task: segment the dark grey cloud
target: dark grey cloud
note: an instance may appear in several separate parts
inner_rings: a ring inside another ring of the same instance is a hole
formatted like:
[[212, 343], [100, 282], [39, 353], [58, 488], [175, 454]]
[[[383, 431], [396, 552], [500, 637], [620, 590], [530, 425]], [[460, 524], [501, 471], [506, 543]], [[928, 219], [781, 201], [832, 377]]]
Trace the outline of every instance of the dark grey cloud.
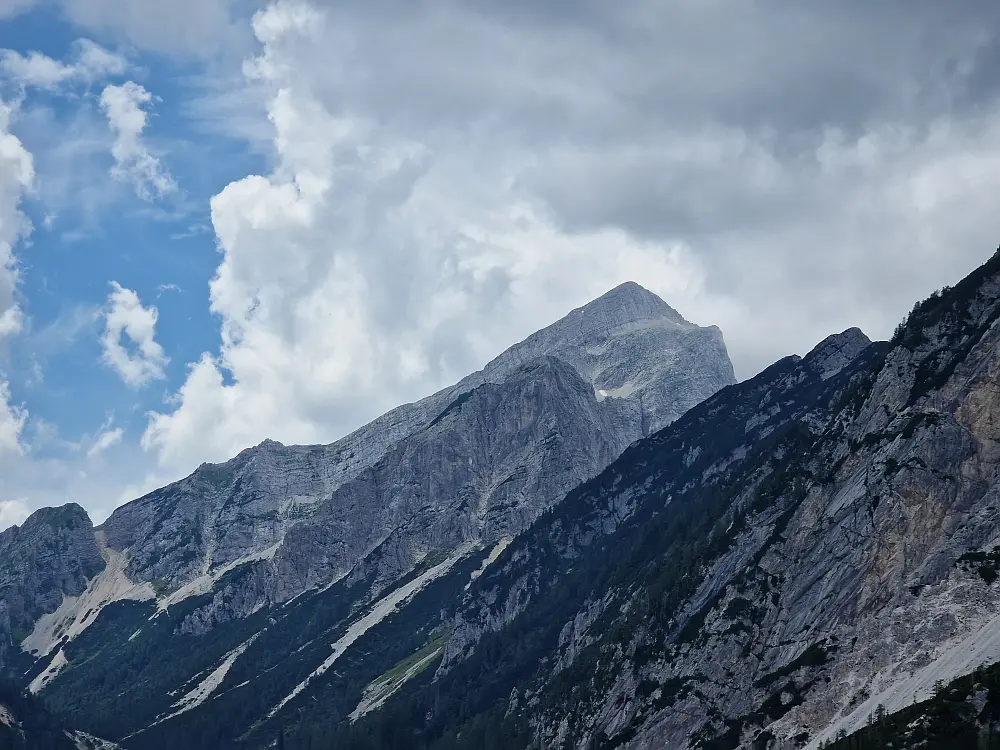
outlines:
[[[1000, 5], [981, 1], [857, 0], [822, 4], [775, 0], [742, 3], [719, 0], [492, 2], [466, 0], [320, 2], [331, 20], [322, 52], [313, 61], [302, 60], [302, 74], [319, 100], [335, 115], [366, 121], [382, 132], [426, 149], [420, 172], [408, 186], [447, 179], [459, 163], [488, 186], [462, 185], [473, 193], [507, 186], [508, 197], [533, 204], [568, 235], [619, 229], [641, 241], [685, 245], [705, 268], [705, 297], [726, 302], [693, 311], [725, 327], [741, 375], [748, 375], [789, 351], [802, 351], [827, 333], [857, 324], [884, 336], [916, 298], [961, 276], [988, 255], [1000, 235], [1000, 226], [980, 196], [1000, 185], [981, 168], [999, 146], [998, 95]], [[384, 282], [371, 303], [383, 323], [415, 313], [433, 279], [408, 287], [412, 277], [448, 273], [443, 266], [428, 266], [415, 256], [374, 254], [369, 262]], [[461, 335], [450, 352], [446, 338], [436, 337], [435, 360], [464, 361]], [[499, 306], [510, 279], [500, 284]], [[380, 246], [394, 241], [380, 232]]]
[[664, 126], [699, 126], [709, 122], [758, 128], [862, 127], [872, 116], [911, 114], [940, 108], [956, 93], [992, 41], [986, 32], [1000, 17], [1000, 12], [985, 3], [902, 2], [805, 4], [782, 1], [743, 3], [707, 1], [593, 3], [459, 2], [455, 0], [408, 3], [382, 1], [373, 3], [329, 3], [353, 77], [344, 93], [386, 118], [426, 118], [435, 123], [488, 116], [539, 135], [613, 138], [653, 132]]

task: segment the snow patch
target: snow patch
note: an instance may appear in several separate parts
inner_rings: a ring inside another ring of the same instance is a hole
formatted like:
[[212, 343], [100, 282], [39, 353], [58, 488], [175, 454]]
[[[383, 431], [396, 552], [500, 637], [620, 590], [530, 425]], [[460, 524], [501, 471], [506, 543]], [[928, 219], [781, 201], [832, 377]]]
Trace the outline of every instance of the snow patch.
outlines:
[[213, 571], [204, 574], [194, 579], [167, 596], [162, 598], [158, 602], [158, 614], [165, 611], [170, 607], [188, 598], [211, 592], [218, 580], [230, 571], [246, 563], [272, 559], [283, 542], [280, 541], [261, 551], [249, 554], [231, 562]]
[[33, 694], [37, 694], [58, 675], [63, 668], [69, 663], [62, 648], [61, 647], [55, 656], [43, 672], [38, 675], [29, 685], [29, 691]]
[[0, 724], [10, 727], [14, 727], [18, 723], [8, 708], [0, 703]]
[[313, 681], [326, 673], [347, 649], [373, 627], [377, 625], [423, 589], [428, 584], [444, 575], [463, 557], [471, 551], [471, 545], [464, 545], [454, 555], [378, 601], [365, 616], [353, 623], [342, 637], [332, 644], [332, 653], [323, 663], [300, 683], [276, 706], [268, 713], [268, 720], [278, 713], [281, 709], [305, 690]]
[[619, 387], [611, 389], [596, 389], [596, 395], [599, 402], [609, 398], [627, 398], [634, 394], [639, 389], [634, 383], [626, 383]]
[[399, 677], [377, 680], [366, 687], [362, 700], [356, 708], [350, 715], [350, 722], [354, 722], [359, 718], [374, 710], [378, 709], [408, 681], [421, 672], [425, 667], [442, 653], [443, 648], [438, 648], [409, 667], [403, 675]]
[[471, 574], [470, 581], [465, 587], [466, 591], [470, 588], [471, 584], [481, 576], [491, 564], [495, 562], [506, 548], [512, 543], [512, 537], [504, 537], [499, 541], [479, 568]]
[[120, 746], [116, 744], [81, 731], [76, 731], [69, 736], [76, 744], [77, 750], [120, 750]]
[[192, 710], [206, 701], [222, 683], [228, 672], [236, 661], [261, 634], [259, 632], [225, 656], [221, 664], [199, 684], [171, 707], [178, 709], [162, 719], [158, 720], [153, 726]]
[[98, 539], [106, 565], [103, 571], [90, 581], [85, 591], [79, 597], [65, 597], [57, 610], [44, 616], [37, 621], [33, 630], [21, 643], [21, 649], [39, 657], [47, 656], [65, 639], [71, 640], [75, 638], [95, 621], [103, 608], [114, 602], [125, 600], [146, 601], [156, 597], [149, 583], [137, 583], [129, 579], [125, 571], [128, 563], [126, 554], [106, 546], [100, 534]]

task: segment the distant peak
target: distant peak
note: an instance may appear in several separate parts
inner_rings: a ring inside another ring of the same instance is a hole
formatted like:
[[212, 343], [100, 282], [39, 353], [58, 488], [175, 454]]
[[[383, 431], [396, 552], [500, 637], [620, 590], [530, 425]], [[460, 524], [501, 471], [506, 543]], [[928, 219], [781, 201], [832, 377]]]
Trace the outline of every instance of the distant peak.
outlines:
[[55, 528], [66, 528], [91, 527], [92, 523], [85, 509], [76, 503], [69, 503], [58, 507], [45, 507], [35, 511], [22, 523], [22, 528], [28, 528], [44, 524]]
[[831, 377], [839, 372], [873, 342], [859, 328], [853, 327], [839, 334], [835, 334], [828, 337], [821, 342], [805, 357], [805, 361], [819, 372], [824, 379]]
[[659, 300], [657, 296], [634, 281], [630, 280], [622, 283], [607, 292], [604, 296], [637, 294], [656, 297]]
[[630, 321], [654, 318], [666, 318], [678, 323], [688, 323], [681, 315], [657, 295], [633, 281], [627, 281], [617, 286], [579, 309], [584, 314], [590, 313], [604, 315], [611, 314], [617, 318]]

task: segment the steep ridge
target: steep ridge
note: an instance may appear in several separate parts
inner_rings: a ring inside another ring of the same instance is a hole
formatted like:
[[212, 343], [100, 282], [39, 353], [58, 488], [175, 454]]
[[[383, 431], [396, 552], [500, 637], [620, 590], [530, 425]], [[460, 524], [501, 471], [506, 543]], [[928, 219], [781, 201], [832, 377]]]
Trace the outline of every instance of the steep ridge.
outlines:
[[[460, 599], [476, 573], [491, 565], [490, 552], [520, 533], [578, 482], [599, 472], [632, 442], [663, 426], [735, 379], [719, 330], [691, 325], [658, 298], [635, 284], [625, 284], [523, 342], [450, 389], [397, 409], [331, 446], [284, 446], [269, 440], [222, 465], [203, 465], [190, 477], [120, 508], [98, 530], [88, 529], [87, 569], [81, 578], [53, 584], [46, 600], [20, 619], [16, 639], [26, 652], [8, 663], [74, 725], [140, 748], [172, 735], [207, 737], [205, 747], [222, 747], [261, 722], [301, 684], [329, 658], [330, 646], [354, 631], [342, 669], [368, 630], [394, 626], [396, 611], [436, 600], [435, 608]], [[242, 701], [242, 715], [222, 737], [198, 732], [207, 702], [216, 710], [227, 701]], [[385, 654], [384, 659], [404, 658], [411, 642], [428, 636], [418, 626]], [[375, 659], [358, 672], [359, 689], [379, 675]], [[250, 709], [236, 688], [251, 681], [258, 705]], [[449, 561], [442, 575], [421, 576]]]
[[[190, 591], [201, 591], [230, 566], [266, 556], [268, 603], [288, 599], [310, 586], [344, 575], [380, 545], [399, 545], [397, 567], [411, 566], [424, 552], [407, 549], [413, 538], [400, 529], [420, 512], [444, 513], [438, 503], [461, 496], [464, 516], [440, 543], [448, 547], [476, 537], [491, 541], [520, 528], [577, 482], [595, 473], [649, 429], [658, 429], [735, 379], [718, 329], [693, 326], [650, 292], [629, 282], [515, 346], [460, 383], [422, 401], [397, 409], [331, 446], [283, 446], [270, 440], [223, 465], [205, 465], [191, 477], [117, 510], [102, 527], [112, 548], [129, 551], [129, 576], [171, 591], [198, 582]], [[332, 538], [343, 549], [311, 549], [319, 540]], [[542, 441], [556, 442], [546, 457], [534, 449]], [[488, 511], [510, 506], [511, 512], [491, 517]], [[550, 462], [566, 462], [565, 468], [555, 468]]]
[[[247, 634], [255, 638], [228, 669], [208, 701], [122, 740], [129, 748], [264, 748], [280, 741], [286, 747], [528, 747], [543, 706], [569, 717], [601, 695], [588, 680], [602, 671], [586, 647], [570, 658], [557, 653], [569, 636], [616, 612], [617, 581], [679, 585], [693, 591], [699, 580], [691, 574], [718, 546], [700, 544], [712, 530], [740, 529], [704, 511], [726, 512], [729, 490], [703, 495], [703, 476], [730, 475], [724, 463], [735, 450], [762, 457], [789, 450], [798, 435], [794, 420], [812, 420], [828, 395], [856, 375], [851, 370], [831, 376], [831, 359], [854, 338], [856, 348], [865, 345], [850, 332], [820, 347], [805, 359], [788, 358], [754, 381], [726, 389], [679, 420], [674, 427], [633, 445], [601, 476], [569, 494], [518, 537], [458, 561], [432, 558], [411, 581], [429, 581], [412, 591], [403, 583], [369, 606], [351, 612], [346, 579], [327, 590], [296, 599], [266, 615], [273, 622], [262, 628], [249, 617], [242, 635], [229, 636], [227, 648], [234, 649]], [[52, 696], [91, 695], [107, 675], [95, 673], [91, 682], [78, 682], [71, 671]], [[553, 674], [561, 690], [578, 686], [584, 693], [563, 695], [570, 708], [546, 694]], [[128, 693], [128, 715], [146, 724], [141, 697]], [[96, 662], [101, 652], [86, 652], [84, 636], [71, 660]], [[125, 659], [142, 660], [142, 635], [126, 647]], [[81, 720], [109, 712], [89, 704], [76, 709]], [[86, 728], [120, 738], [111, 725], [83, 723]], [[446, 574], [432, 580], [423, 577], [444, 562], [451, 566]], [[639, 622], [655, 623], [657, 610], [636, 613]], [[656, 509], [671, 492], [678, 492], [666, 514]], [[222, 638], [232, 623], [215, 628], [210, 637]], [[318, 679], [311, 677], [328, 662], [334, 665]], [[194, 684], [176, 692], [179, 699], [193, 692]], [[606, 598], [613, 603], [603, 610], [593, 604]], [[520, 705], [524, 695], [525, 716], [510, 710]], [[189, 642], [176, 642], [176, 651], [187, 650]], [[703, 446], [690, 441], [711, 434]], [[341, 654], [340, 644], [350, 641], [351, 649]], [[554, 746], [551, 738], [540, 738], [542, 746]]]
[[86, 588], [87, 582], [103, 568], [104, 564], [91, 522], [83, 508], [74, 503], [58, 508], [47, 508], [35, 512], [19, 527], [12, 527], [0, 533], [0, 667], [6, 662], [12, 646], [25, 638], [42, 615], [55, 610], [66, 596], [80, 595]]
[[862, 727], [877, 710], [893, 712], [931, 695], [936, 685], [1000, 660], [1000, 503], [997, 485], [1000, 449], [1000, 253], [967, 279], [918, 305], [890, 343], [868, 345], [856, 330], [828, 339], [806, 358], [783, 360], [751, 381], [724, 390], [661, 432], [633, 446], [598, 478], [585, 484], [517, 538], [475, 584], [448, 624], [452, 632], [433, 680], [404, 687], [379, 710], [337, 730], [329, 747], [481, 747], [778, 748], [811, 747]]
[[[450, 623], [452, 630], [433, 693], [404, 693], [387, 703], [383, 711], [335, 733], [341, 739], [330, 747], [361, 747], [388, 730], [400, 732], [381, 746], [405, 743], [416, 725], [401, 721], [397, 712], [414, 720], [429, 711], [432, 716], [414, 747], [507, 747], [504, 737], [536, 738], [543, 747], [617, 746], [634, 734], [633, 720], [643, 718], [642, 698], [611, 696], [612, 716], [603, 715], [602, 702], [620, 677], [634, 689], [641, 683], [649, 701], [668, 703], [639, 672], [663, 656], [664, 640], [674, 636], [687, 645], [700, 630], [699, 610], [718, 596], [700, 574], [746, 530], [762, 539], [779, 532], [786, 507], [767, 507], [766, 515], [753, 520], [754, 488], [773, 482], [778, 488], [787, 481], [788, 458], [800, 449], [808, 424], [817, 422], [831, 398], [854, 385], [859, 375], [855, 368], [883, 354], [878, 344], [858, 351], [867, 341], [849, 332], [826, 342], [805, 358], [788, 357], [749, 382], [725, 389], [658, 434], [631, 447], [598, 478], [580, 487], [513, 543], [478, 581]], [[830, 369], [831, 356], [853, 345], [857, 357], [851, 367], [833, 376]], [[684, 740], [675, 740], [650, 747], [681, 747]], [[685, 739], [698, 728], [687, 725]], [[620, 715], [623, 706], [638, 713]]]

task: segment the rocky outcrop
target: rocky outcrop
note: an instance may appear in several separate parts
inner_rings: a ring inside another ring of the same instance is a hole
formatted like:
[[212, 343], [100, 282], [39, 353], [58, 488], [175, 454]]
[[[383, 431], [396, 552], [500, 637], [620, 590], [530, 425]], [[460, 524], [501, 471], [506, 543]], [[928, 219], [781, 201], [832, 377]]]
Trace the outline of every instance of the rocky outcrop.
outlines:
[[[332, 446], [262, 445], [122, 508], [100, 529], [123, 580], [153, 582], [160, 600], [127, 602], [86, 638], [66, 645], [62, 667], [47, 694], [85, 728], [137, 748], [307, 746], [318, 736], [337, 747], [751, 748], [761, 750], [812, 747], [930, 695], [938, 685], [1000, 657], [1000, 253], [970, 277], [917, 306], [891, 342], [872, 342], [856, 328], [831, 336], [804, 357], [787, 357], [745, 383], [734, 384], [718, 331], [697, 328], [637, 285], [625, 285], [526, 340], [455, 386], [391, 413]], [[162, 668], [149, 655], [182, 650], [184, 667]], [[363, 700], [374, 684], [393, 686], [377, 705]], [[130, 711], [118, 716], [119, 695], [128, 695]], [[98, 694], [113, 681], [119, 694]]]
[[[84, 729], [117, 739], [148, 729], [136, 743], [176, 733], [173, 746], [214, 745], [202, 729], [187, 729], [187, 721], [198, 722], [202, 700], [241, 716], [225, 732], [247, 731], [267, 717], [248, 714], [238, 694], [251, 689], [256, 704], [298, 695], [324, 658], [324, 642], [343, 642], [345, 628], [369, 628], [351, 620], [371, 607], [393, 610], [386, 602], [448, 561], [443, 573], [416, 587], [412, 605], [426, 613], [452, 610], [477, 573], [489, 567], [508, 541], [533, 525], [579, 483], [600, 472], [631, 444], [666, 426], [695, 405], [735, 381], [720, 330], [692, 325], [656, 296], [634, 283], [623, 285], [526, 339], [455, 385], [418, 402], [401, 406], [330, 446], [286, 446], [268, 440], [223, 464], [202, 466], [189, 477], [117, 509], [98, 530], [85, 530], [107, 566], [83, 566], [84, 575], [64, 592], [73, 599], [60, 607], [60, 596], [42, 602], [19, 622], [36, 627], [21, 645], [38, 659], [25, 678]], [[416, 617], [414, 631], [405, 633], [392, 649], [423, 639], [427, 623]], [[165, 670], [154, 655], [174, 652], [174, 665]], [[180, 711], [176, 695], [197, 695]], [[370, 627], [399, 627], [379, 616]], [[129, 695], [127, 711], [119, 712], [121, 694]], [[119, 692], [103, 694], [109, 683]]]
[[57, 508], [46, 508], [35, 512], [19, 527], [11, 527], [0, 534], [0, 668], [4, 664], [7, 650], [24, 638], [31, 630], [35, 621], [44, 614], [55, 610], [66, 596], [78, 596], [86, 587], [88, 580], [102, 570], [105, 564], [96, 541], [92, 523], [83, 508], [74, 503]]

